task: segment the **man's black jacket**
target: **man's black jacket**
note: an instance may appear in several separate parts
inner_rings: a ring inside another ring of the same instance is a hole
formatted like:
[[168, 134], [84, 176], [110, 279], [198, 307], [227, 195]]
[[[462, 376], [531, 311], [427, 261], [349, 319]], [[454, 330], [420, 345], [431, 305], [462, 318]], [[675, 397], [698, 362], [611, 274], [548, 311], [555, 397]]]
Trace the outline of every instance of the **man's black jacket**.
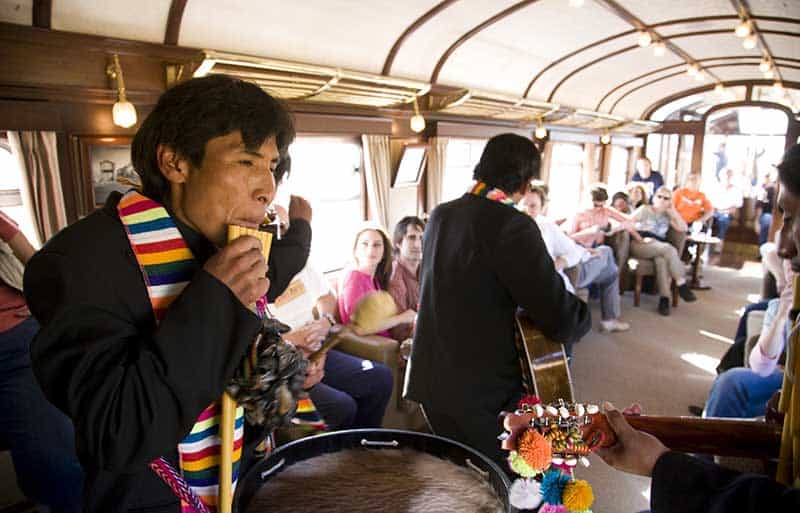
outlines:
[[[221, 395], [225, 384], [232, 376], [259, 327], [259, 319], [235, 297], [225, 285], [200, 268], [182, 294], [174, 302], [157, 327], [143, 277], [117, 213], [118, 194], [110, 197], [105, 207], [60, 232], [30, 260], [23, 279], [27, 303], [42, 327], [31, 349], [34, 372], [47, 397], [74, 421], [79, 459], [86, 473], [85, 511], [103, 513], [137, 511], [178, 513], [180, 507], [168, 487], [147, 467], [150, 460], [163, 455], [176, 466], [178, 442], [187, 435], [200, 412]], [[270, 301], [277, 297], [305, 264], [310, 247], [311, 229], [307, 222], [295, 219], [284, 239], [273, 244], [269, 261]], [[181, 223], [177, 226], [201, 266], [216, 250], [210, 242]], [[245, 434], [251, 443], [257, 443], [257, 429]], [[245, 447], [243, 469], [250, 448]]]
[[420, 306], [412, 352], [406, 395], [433, 410], [457, 417], [465, 408], [499, 412], [521, 387], [521, 371], [514, 339], [514, 321], [517, 308], [521, 307], [545, 335], [559, 342], [576, 341], [590, 329], [590, 315], [586, 304], [567, 291], [550, 258], [535, 221], [508, 205], [467, 194], [459, 199], [439, 205], [432, 213], [424, 233], [421, 278]]

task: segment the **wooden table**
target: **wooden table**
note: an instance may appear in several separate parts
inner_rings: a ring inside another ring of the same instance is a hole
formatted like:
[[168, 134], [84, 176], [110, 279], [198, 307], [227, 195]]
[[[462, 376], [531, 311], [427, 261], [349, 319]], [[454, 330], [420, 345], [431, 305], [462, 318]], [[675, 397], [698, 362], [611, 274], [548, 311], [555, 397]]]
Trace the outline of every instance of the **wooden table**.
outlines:
[[700, 233], [698, 234], [691, 234], [687, 237], [687, 241], [695, 243], [697, 246], [694, 258], [692, 262], [692, 274], [689, 286], [694, 289], [706, 289], [710, 287], [701, 285], [700, 278], [700, 273], [701, 257], [706, 244], [716, 244], [722, 241], [717, 237], [711, 236], [704, 233]]

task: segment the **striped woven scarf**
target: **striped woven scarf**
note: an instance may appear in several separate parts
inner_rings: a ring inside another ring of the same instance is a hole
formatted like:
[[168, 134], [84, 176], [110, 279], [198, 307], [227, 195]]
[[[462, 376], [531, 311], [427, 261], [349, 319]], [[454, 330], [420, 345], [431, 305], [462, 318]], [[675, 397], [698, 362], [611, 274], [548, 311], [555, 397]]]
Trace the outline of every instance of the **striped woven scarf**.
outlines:
[[489, 187], [487, 184], [481, 181], [477, 181], [470, 189], [468, 192], [473, 195], [481, 197], [507, 205], [513, 206], [514, 204], [513, 200], [503, 191], [501, 189]]
[[[162, 205], [132, 190], [123, 196], [117, 208], [132, 248], [142, 271], [152, 308], [157, 322], [161, 320], [170, 304], [176, 299], [187, 285], [199, 267], [170, 215]], [[201, 413], [190, 433], [178, 446], [180, 469], [185, 483], [170, 481], [179, 476], [170, 468], [164, 469], [167, 460], [161, 458], [151, 465], [182, 500], [182, 513], [206, 512], [215, 513], [217, 505], [220, 447], [219, 426], [221, 410], [219, 402], [214, 402]], [[236, 487], [242, 450], [244, 414], [239, 406], [236, 410], [232, 479], [232, 491]], [[185, 496], [186, 484], [191, 492], [189, 496]], [[197, 504], [198, 497], [202, 505]]]

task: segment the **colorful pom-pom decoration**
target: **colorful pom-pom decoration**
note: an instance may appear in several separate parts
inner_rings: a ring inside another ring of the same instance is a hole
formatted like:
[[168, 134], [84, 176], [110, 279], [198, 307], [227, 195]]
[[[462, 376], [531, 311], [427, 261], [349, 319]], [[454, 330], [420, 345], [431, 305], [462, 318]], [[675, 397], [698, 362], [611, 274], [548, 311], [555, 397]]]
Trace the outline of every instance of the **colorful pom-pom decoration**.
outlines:
[[543, 501], [552, 505], [558, 505], [562, 504], [562, 495], [565, 487], [570, 478], [569, 476], [556, 469], [552, 469], [544, 473], [540, 489]]
[[541, 504], [542, 498], [540, 492], [540, 483], [534, 479], [516, 479], [512, 485], [509, 492], [509, 501], [516, 509], [529, 510], [535, 509]]
[[518, 441], [517, 451], [529, 466], [537, 470], [543, 471], [549, 469], [552, 458], [552, 452], [551, 443], [535, 429], [527, 429], [520, 437]]
[[508, 459], [511, 470], [522, 477], [531, 478], [536, 476], [542, 472], [535, 470], [527, 464], [523, 457], [519, 455], [516, 451], [512, 451], [510, 454]]
[[586, 480], [572, 480], [567, 483], [562, 494], [562, 501], [568, 510], [575, 513], [583, 512], [590, 509], [594, 499], [591, 485]]
[[538, 513], [568, 513], [568, 511], [563, 505], [559, 505], [546, 503], [539, 509]]
[[526, 394], [519, 400], [518, 405], [518, 409], [523, 409], [527, 406], [528, 407], [541, 403], [541, 400], [535, 395], [530, 394]]

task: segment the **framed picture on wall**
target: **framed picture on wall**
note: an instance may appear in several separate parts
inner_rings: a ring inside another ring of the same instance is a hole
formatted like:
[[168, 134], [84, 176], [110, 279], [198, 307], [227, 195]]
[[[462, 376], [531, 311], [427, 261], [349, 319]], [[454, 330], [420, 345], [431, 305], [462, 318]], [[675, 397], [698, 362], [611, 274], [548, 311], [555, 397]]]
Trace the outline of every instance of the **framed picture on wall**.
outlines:
[[95, 209], [102, 207], [109, 195], [115, 191], [123, 193], [134, 187], [140, 186], [141, 182], [131, 163], [131, 137], [75, 136], [82, 178], [79, 185], [84, 199], [85, 213], [89, 213]]
[[423, 144], [410, 144], [405, 146], [398, 167], [392, 187], [412, 186], [418, 184], [425, 166], [427, 150], [427, 145]]

